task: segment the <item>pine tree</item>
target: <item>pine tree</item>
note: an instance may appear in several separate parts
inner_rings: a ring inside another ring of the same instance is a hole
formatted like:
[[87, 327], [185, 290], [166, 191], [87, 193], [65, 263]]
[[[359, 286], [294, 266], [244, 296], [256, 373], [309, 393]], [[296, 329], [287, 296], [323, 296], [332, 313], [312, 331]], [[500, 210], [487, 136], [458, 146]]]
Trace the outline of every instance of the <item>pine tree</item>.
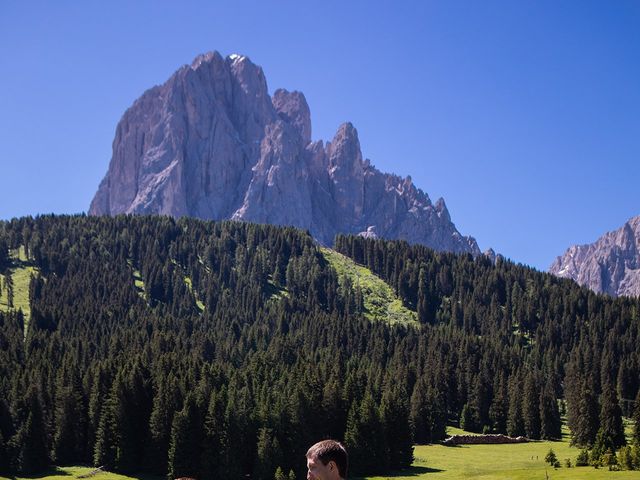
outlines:
[[200, 474], [200, 466], [202, 438], [200, 415], [198, 411], [195, 399], [193, 395], [189, 394], [185, 400], [184, 406], [182, 410], [176, 413], [173, 419], [168, 456], [168, 479], [183, 477], [199, 478]]
[[274, 471], [284, 460], [280, 444], [272, 429], [262, 427], [259, 431], [258, 436], [257, 446], [256, 465], [254, 471], [255, 478], [259, 480], [269, 480], [273, 474]]
[[360, 405], [353, 403], [350, 411], [345, 434], [345, 442], [349, 452], [350, 470], [353, 474], [364, 475], [386, 471], [384, 435], [377, 408], [371, 394], [366, 393]]
[[46, 433], [41, 404], [38, 392], [36, 388], [32, 387], [27, 394], [26, 403], [28, 410], [28, 415], [26, 420], [12, 441], [13, 447], [16, 451], [16, 467], [19, 472], [25, 474], [31, 474], [40, 472], [46, 469], [49, 464], [48, 449], [46, 442], [47, 437]]
[[470, 403], [465, 403], [462, 409], [460, 416], [460, 428], [467, 431], [476, 432], [476, 424], [475, 426], [473, 411], [469, 404]]
[[626, 444], [626, 442], [622, 420], [622, 412], [618, 402], [616, 391], [611, 385], [606, 385], [602, 395], [602, 400], [600, 414], [600, 429], [605, 440], [607, 447], [616, 450], [620, 447]]
[[8, 456], [7, 446], [5, 442], [4, 437], [0, 429], [0, 473], [9, 473], [9, 466], [10, 464]]
[[510, 436], [525, 436], [525, 428], [522, 415], [521, 384], [516, 375], [512, 375], [509, 380], [509, 408], [507, 418], [507, 434]]
[[633, 422], [634, 422], [632, 438], [636, 444], [640, 445], [640, 388], [635, 400], [635, 407], [633, 413]]
[[540, 436], [543, 439], [560, 439], [562, 425], [558, 404], [551, 386], [547, 384], [543, 388], [540, 394], [540, 421], [541, 425]]
[[280, 466], [279, 465], [276, 469], [274, 476], [274, 480], [287, 480], [287, 477]]
[[391, 470], [398, 470], [409, 467], [413, 461], [413, 441], [409, 417], [409, 407], [406, 395], [401, 387], [388, 385], [382, 397], [380, 408], [380, 418], [385, 436], [389, 459], [388, 463]]
[[229, 447], [228, 443], [227, 428], [225, 421], [225, 408], [226, 404], [223, 392], [214, 391], [211, 395], [204, 425], [204, 439], [202, 453], [202, 478], [209, 479], [223, 478], [227, 471], [226, 459], [228, 454]]
[[556, 455], [552, 448], [550, 449], [546, 455], [545, 458], [545, 462], [550, 464], [550, 465], [554, 466], [558, 460]]
[[492, 430], [497, 433], [506, 434], [507, 428], [508, 402], [508, 397], [507, 390], [502, 374], [500, 376], [495, 389], [495, 393], [489, 410], [489, 417], [491, 424]]
[[77, 404], [78, 399], [74, 394], [71, 387], [60, 385], [57, 390], [55, 413], [55, 432], [53, 440], [53, 453], [55, 462], [59, 465], [68, 465], [80, 459], [82, 443], [81, 433], [83, 429], [80, 423], [83, 417], [80, 406]]
[[536, 377], [534, 373], [530, 372], [525, 378], [523, 395], [522, 400], [522, 411], [526, 435], [528, 438], [535, 439], [540, 439], [540, 394]]
[[[154, 396], [152, 409], [149, 422], [149, 431], [150, 437], [145, 456], [149, 470], [157, 474], [162, 474], [167, 471], [168, 453], [173, 415], [176, 407], [175, 402], [171, 402], [171, 396], [169, 391], [170, 387], [161, 379], [159, 383], [156, 395]], [[170, 386], [175, 388], [175, 384]]]
[[427, 408], [426, 405], [426, 394], [424, 381], [418, 380], [414, 387], [410, 402], [410, 420], [412, 428], [412, 432], [415, 442], [422, 444], [430, 442], [430, 428]]
[[121, 388], [120, 384], [116, 385], [117, 379], [113, 387], [108, 396], [105, 404], [100, 411], [99, 421], [95, 440], [93, 461], [95, 466], [105, 466], [109, 469], [117, 468], [117, 464], [116, 460], [118, 447], [117, 414], [119, 403], [118, 393]]
[[576, 423], [574, 428], [571, 433], [572, 437], [571, 444], [583, 447], [590, 446], [594, 444], [599, 427], [599, 420], [598, 415], [599, 407], [597, 398], [590, 386], [590, 382], [585, 379], [582, 383], [582, 388], [578, 400], [576, 418]]

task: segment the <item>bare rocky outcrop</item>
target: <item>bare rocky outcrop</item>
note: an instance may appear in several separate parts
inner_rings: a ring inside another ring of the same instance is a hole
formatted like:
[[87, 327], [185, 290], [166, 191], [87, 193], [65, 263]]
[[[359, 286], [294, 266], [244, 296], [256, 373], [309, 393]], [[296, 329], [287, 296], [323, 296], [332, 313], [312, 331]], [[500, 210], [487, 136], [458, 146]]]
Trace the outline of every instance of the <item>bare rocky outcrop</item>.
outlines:
[[640, 296], [640, 216], [636, 216], [624, 224], [620, 229], [607, 233], [595, 242], [587, 245], [571, 246], [563, 255], [556, 258], [548, 271], [558, 276], [572, 279], [596, 292], [605, 293], [615, 296], [623, 295], [628, 296]]
[[122, 213], [152, 213], [215, 219], [232, 219], [292, 226], [306, 229], [322, 243], [330, 245], [337, 233], [371, 232], [375, 236], [424, 244], [436, 249], [476, 255], [480, 253], [475, 240], [458, 233], [442, 198], [433, 204], [426, 193], [413, 185], [411, 178], [382, 173], [362, 156], [357, 130], [349, 122], [342, 124], [330, 142], [312, 141], [310, 110], [303, 93], [278, 89], [270, 96], [262, 69], [240, 54], [222, 57], [217, 51], [197, 57], [190, 65], [183, 66], [166, 82], [147, 91], [127, 110], [117, 127], [109, 169], [90, 206], [91, 215], [112, 215]]

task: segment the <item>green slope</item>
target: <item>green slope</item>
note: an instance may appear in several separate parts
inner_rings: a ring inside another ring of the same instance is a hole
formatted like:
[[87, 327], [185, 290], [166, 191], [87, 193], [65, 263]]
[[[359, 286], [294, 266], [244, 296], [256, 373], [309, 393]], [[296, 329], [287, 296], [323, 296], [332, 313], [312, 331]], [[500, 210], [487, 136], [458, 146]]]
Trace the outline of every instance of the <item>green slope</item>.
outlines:
[[[24, 246], [18, 249], [11, 251], [12, 264], [6, 272], [4, 276], [0, 275], [2, 282], [2, 288], [0, 288], [0, 311], [7, 312], [13, 310], [23, 310], [25, 326], [24, 327], [25, 337], [31, 313], [29, 298], [29, 289], [31, 276], [39, 274], [39, 271], [25, 255]], [[9, 299], [7, 282], [9, 275], [13, 283], [13, 304], [9, 305]]]
[[354, 262], [349, 258], [333, 250], [324, 247], [320, 249], [325, 258], [338, 274], [340, 286], [343, 288], [348, 278], [353, 288], [360, 287], [363, 296], [365, 317], [370, 320], [385, 320], [393, 324], [418, 325], [416, 312], [410, 310], [405, 307], [389, 285], [367, 268]]

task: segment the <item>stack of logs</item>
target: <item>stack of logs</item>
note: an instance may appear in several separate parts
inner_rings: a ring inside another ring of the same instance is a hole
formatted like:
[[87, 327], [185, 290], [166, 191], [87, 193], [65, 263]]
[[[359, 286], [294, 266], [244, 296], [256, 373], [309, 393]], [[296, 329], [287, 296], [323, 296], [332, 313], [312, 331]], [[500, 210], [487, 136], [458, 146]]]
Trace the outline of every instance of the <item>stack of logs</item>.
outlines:
[[447, 438], [441, 443], [448, 446], [468, 444], [502, 444], [525, 443], [529, 442], [528, 438], [520, 436], [516, 437], [511, 437], [501, 434], [486, 434], [482, 435], [454, 435]]

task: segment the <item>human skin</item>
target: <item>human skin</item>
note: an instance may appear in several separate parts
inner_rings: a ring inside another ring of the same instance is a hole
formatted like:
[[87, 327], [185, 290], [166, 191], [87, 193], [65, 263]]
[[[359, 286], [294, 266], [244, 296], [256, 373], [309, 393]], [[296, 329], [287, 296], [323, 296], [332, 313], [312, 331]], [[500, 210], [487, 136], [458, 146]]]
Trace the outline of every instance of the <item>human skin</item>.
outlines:
[[307, 476], [307, 480], [341, 480], [337, 466], [334, 461], [329, 461], [325, 466], [321, 460], [313, 458], [307, 458], [307, 467], [308, 471]]

